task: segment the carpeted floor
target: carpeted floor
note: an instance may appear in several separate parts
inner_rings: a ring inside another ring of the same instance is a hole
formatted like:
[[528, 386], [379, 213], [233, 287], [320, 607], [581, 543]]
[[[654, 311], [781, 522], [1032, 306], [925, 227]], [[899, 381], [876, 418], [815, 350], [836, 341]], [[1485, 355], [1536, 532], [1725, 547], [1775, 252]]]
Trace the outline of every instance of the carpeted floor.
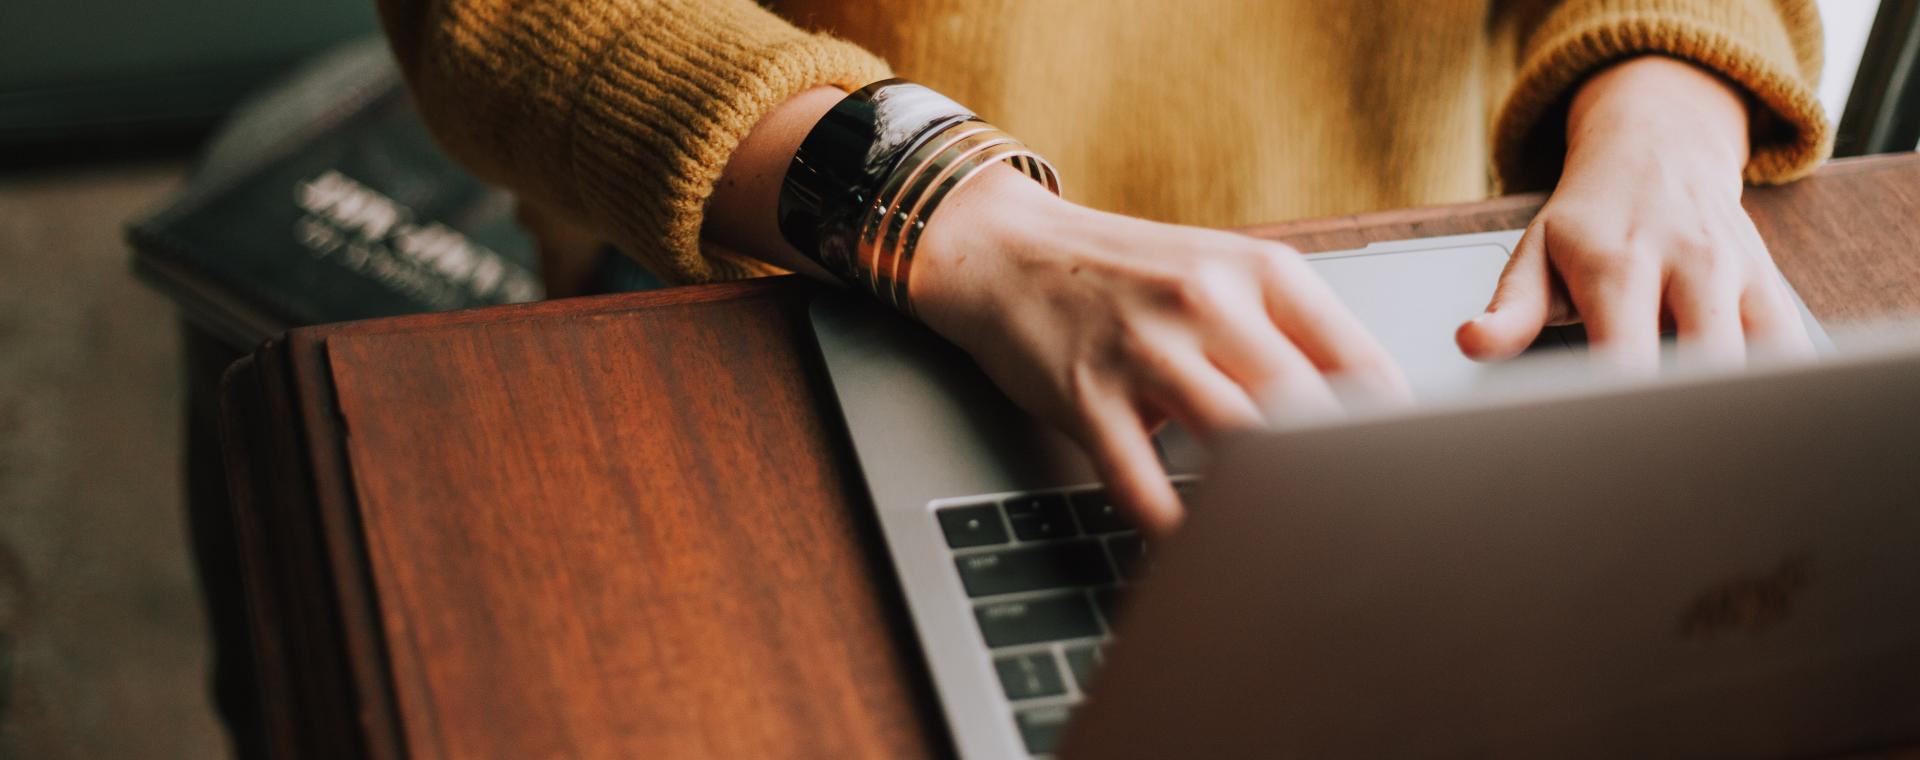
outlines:
[[227, 752], [205, 690], [207, 650], [181, 510], [181, 386], [178, 338], [170, 305], [130, 277], [123, 221], [157, 204], [183, 175], [180, 165], [148, 165], [0, 175], [0, 758], [219, 758]]

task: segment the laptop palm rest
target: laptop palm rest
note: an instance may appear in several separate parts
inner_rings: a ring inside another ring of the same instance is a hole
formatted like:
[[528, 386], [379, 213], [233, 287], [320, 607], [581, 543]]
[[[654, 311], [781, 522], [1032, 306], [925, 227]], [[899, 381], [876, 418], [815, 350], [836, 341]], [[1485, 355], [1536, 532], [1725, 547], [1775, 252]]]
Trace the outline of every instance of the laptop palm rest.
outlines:
[[[818, 298], [812, 307], [812, 320], [870, 485], [884, 491], [879, 473], [912, 473], [915, 494], [896, 494], [912, 502], [958, 494], [1021, 490], [1096, 481], [1092, 467], [1068, 438], [1017, 409], [964, 353], [929, 330], [855, 296]], [[1484, 307], [1518, 232], [1462, 237], [1457, 244], [1417, 249], [1358, 250], [1310, 257], [1315, 266], [1421, 388], [1443, 389], [1470, 385], [1487, 370], [1453, 349], [1452, 329]], [[1204, 466], [1204, 449], [1175, 424], [1156, 439], [1171, 472], [1195, 473]]]

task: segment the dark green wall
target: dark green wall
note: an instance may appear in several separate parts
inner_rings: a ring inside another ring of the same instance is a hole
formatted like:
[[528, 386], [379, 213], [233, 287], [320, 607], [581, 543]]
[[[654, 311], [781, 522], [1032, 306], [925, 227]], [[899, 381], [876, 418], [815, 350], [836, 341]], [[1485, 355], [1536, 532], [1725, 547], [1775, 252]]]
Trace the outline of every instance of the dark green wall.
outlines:
[[0, 145], [78, 139], [101, 134], [134, 135], [204, 129], [240, 98], [286, 70], [288, 66], [346, 39], [377, 33], [378, 27], [371, 0], [0, 0]]

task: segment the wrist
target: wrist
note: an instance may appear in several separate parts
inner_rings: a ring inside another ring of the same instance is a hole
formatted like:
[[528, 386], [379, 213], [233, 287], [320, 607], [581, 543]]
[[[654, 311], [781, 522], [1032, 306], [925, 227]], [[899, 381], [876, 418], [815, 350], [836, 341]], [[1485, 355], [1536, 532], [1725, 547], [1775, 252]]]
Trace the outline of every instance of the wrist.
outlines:
[[779, 230], [792, 247], [841, 284], [865, 292], [909, 316], [916, 316], [914, 273], [919, 267], [926, 230], [951, 201], [965, 208], [968, 186], [1008, 164], [1056, 194], [1060, 183], [1053, 167], [1015, 138], [985, 122], [964, 107], [926, 87], [894, 78], [869, 84], [838, 101], [809, 131], [793, 156], [776, 203]]
[[918, 249], [910, 296], [925, 319], [937, 325], [940, 314], [984, 296], [993, 282], [1006, 280], [1005, 260], [1009, 252], [1028, 249], [1045, 225], [1078, 207], [1058, 197], [1037, 181], [1009, 165], [997, 163], [952, 192], [928, 221]]
[[1745, 99], [1739, 90], [1710, 71], [1678, 59], [1657, 55], [1648, 55], [1618, 63], [1596, 74], [1577, 92], [1570, 107], [1567, 124], [1568, 164], [1583, 154], [1610, 154], [1623, 150], [1666, 157], [1680, 157], [1730, 170], [1737, 179], [1748, 158], [1748, 117]]

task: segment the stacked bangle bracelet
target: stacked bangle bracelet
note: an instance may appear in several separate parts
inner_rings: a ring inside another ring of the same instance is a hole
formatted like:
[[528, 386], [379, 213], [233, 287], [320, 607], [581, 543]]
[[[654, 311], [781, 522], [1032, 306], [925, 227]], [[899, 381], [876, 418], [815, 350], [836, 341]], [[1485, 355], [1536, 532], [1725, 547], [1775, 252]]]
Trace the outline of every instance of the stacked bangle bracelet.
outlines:
[[797, 249], [852, 288], [863, 291], [906, 314], [914, 314], [909, 287], [914, 256], [922, 231], [944, 198], [988, 167], [1005, 161], [1057, 194], [1060, 182], [1052, 166], [1013, 137], [976, 118], [971, 112], [926, 87], [895, 79], [872, 84], [848, 95], [813, 128], [796, 154], [783, 183], [778, 205], [781, 234]]

